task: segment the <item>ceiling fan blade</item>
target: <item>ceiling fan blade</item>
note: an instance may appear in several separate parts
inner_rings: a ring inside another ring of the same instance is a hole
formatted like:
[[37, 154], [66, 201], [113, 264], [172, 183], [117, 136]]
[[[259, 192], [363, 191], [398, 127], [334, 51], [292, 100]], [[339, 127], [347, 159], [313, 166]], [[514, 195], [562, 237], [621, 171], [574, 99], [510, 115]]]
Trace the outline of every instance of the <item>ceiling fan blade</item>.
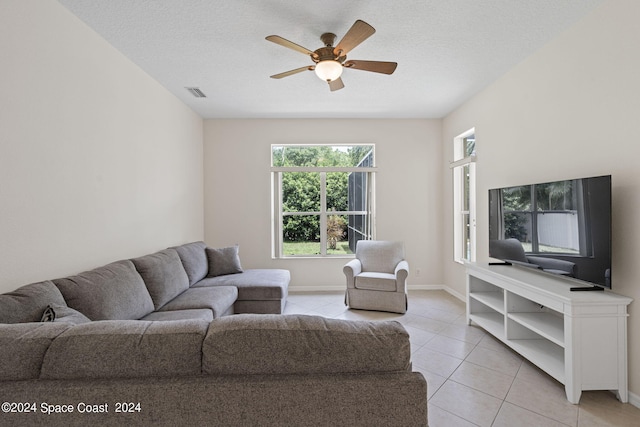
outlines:
[[278, 79], [302, 72], [305, 71], [310, 71], [314, 70], [315, 66], [305, 66], [303, 67], [302, 67], [284, 72], [270, 76], [271, 78]]
[[397, 62], [368, 61], [359, 60], [349, 60], [344, 63], [344, 67], [385, 74], [391, 75], [394, 72], [397, 66]]
[[266, 37], [266, 41], [267, 40], [280, 45], [302, 53], [309, 55], [313, 54], [313, 51], [299, 45], [281, 37], [276, 35], [271, 35]]
[[344, 88], [344, 84], [341, 78], [339, 76], [339, 78], [328, 82], [331, 91], [335, 91]]
[[357, 20], [334, 49], [334, 53], [339, 56], [345, 55], [369, 37], [375, 33], [375, 29], [367, 23], [361, 20]]

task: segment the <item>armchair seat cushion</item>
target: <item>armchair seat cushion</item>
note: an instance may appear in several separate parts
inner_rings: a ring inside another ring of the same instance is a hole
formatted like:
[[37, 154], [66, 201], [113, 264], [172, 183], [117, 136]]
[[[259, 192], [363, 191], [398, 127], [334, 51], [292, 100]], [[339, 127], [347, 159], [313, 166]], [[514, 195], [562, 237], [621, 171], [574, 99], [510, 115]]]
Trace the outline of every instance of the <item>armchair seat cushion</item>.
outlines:
[[372, 272], [363, 272], [355, 277], [355, 287], [359, 289], [396, 292], [397, 288], [397, 282], [395, 274]]

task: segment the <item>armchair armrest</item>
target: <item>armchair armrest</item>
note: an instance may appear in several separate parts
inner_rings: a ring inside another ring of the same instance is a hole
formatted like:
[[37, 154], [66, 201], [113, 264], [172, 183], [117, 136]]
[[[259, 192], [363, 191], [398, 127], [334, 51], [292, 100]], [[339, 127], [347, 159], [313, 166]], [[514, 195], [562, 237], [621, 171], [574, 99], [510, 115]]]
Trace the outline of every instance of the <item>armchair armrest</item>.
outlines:
[[346, 277], [347, 283], [347, 288], [355, 288], [355, 276], [362, 272], [362, 265], [359, 259], [353, 259], [346, 264], [343, 268], [343, 271]]
[[395, 272], [397, 284], [397, 292], [404, 293], [406, 288], [406, 280], [408, 276], [409, 272], [409, 266], [408, 261], [404, 260], [399, 262], [395, 269]]

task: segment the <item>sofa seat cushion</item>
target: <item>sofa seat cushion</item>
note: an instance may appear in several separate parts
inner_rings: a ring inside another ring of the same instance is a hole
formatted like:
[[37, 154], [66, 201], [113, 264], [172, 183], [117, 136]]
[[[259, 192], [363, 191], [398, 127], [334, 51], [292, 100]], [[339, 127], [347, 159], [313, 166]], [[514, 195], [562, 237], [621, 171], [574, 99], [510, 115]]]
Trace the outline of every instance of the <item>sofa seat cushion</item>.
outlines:
[[238, 300], [281, 300], [287, 297], [290, 278], [290, 271], [281, 269], [247, 269], [242, 273], [206, 278], [195, 284], [193, 288], [199, 288], [217, 286], [233, 286], [238, 288]]
[[11, 380], [37, 379], [40, 375], [43, 358], [53, 340], [72, 326], [67, 323], [51, 323], [34, 323], [0, 324], [0, 369], [0, 381]]
[[396, 277], [394, 274], [370, 272], [364, 272], [359, 274], [355, 278], [355, 286], [357, 289], [361, 289], [383, 291], [396, 291], [397, 285]]
[[76, 379], [155, 377], [181, 375], [201, 375], [201, 359], [202, 343], [209, 325], [208, 321], [194, 320], [168, 322], [126, 321], [106, 321], [92, 322], [72, 327], [53, 340], [44, 358], [40, 379]]
[[189, 279], [178, 254], [175, 249], [166, 249], [161, 251], [131, 260], [144, 281], [147, 288], [152, 299], [156, 310], [189, 288]]
[[198, 288], [190, 288], [162, 307], [157, 311], [161, 312], [194, 309], [207, 309], [211, 310], [213, 314], [213, 318], [219, 318], [226, 314], [232, 313], [232, 308], [238, 296], [238, 289], [232, 286], [222, 286], [218, 287]]
[[122, 260], [71, 277], [54, 280], [55, 285], [59, 288], [69, 306], [85, 315], [92, 320], [133, 320], [138, 319], [154, 311], [153, 302], [141, 276], [137, 272], [132, 262], [128, 260]]
[[206, 245], [203, 241], [188, 243], [174, 248], [178, 254], [189, 279], [189, 286], [191, 286], [208, 275], [208, 259], [205, 251]]
[[194, 320], [204, 320], [209, 322], [213, 320], [213, 311], [207, 308], [208, 309], [190, 309], [170, 311], [159, 311], [153, 312], [139, 320], [152, 321], [162, 321], [185, 320], [193, 319]]
[[60, 291], [50, 280], [35, 283], [23, 286], [13, 291], [0, 295], [0, 323], [11, 323], [38, 322], [49, 304], [67, 305]]
[[203, 344], [203, 372], [209, 374], [298, 374], [384, 372], [407, 371], [410, 367], [410, 352], [409, 335], [400, 323], [393, 321], [373, 322], [332, 319], [316, 316], [296, 315], [240, 314], [222, 318], [212, 322]]

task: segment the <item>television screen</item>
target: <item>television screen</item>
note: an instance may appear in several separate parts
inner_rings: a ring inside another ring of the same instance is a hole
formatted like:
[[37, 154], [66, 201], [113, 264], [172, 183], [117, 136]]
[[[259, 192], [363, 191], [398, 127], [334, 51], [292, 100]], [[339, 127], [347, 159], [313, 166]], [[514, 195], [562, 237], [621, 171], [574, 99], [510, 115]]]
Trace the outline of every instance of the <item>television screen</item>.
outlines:
[[489, 190], [489, 256], [501, 260], [542, 271], [588, 282], [611, 289], [611, 176], [593, 177], [524, 185]]

